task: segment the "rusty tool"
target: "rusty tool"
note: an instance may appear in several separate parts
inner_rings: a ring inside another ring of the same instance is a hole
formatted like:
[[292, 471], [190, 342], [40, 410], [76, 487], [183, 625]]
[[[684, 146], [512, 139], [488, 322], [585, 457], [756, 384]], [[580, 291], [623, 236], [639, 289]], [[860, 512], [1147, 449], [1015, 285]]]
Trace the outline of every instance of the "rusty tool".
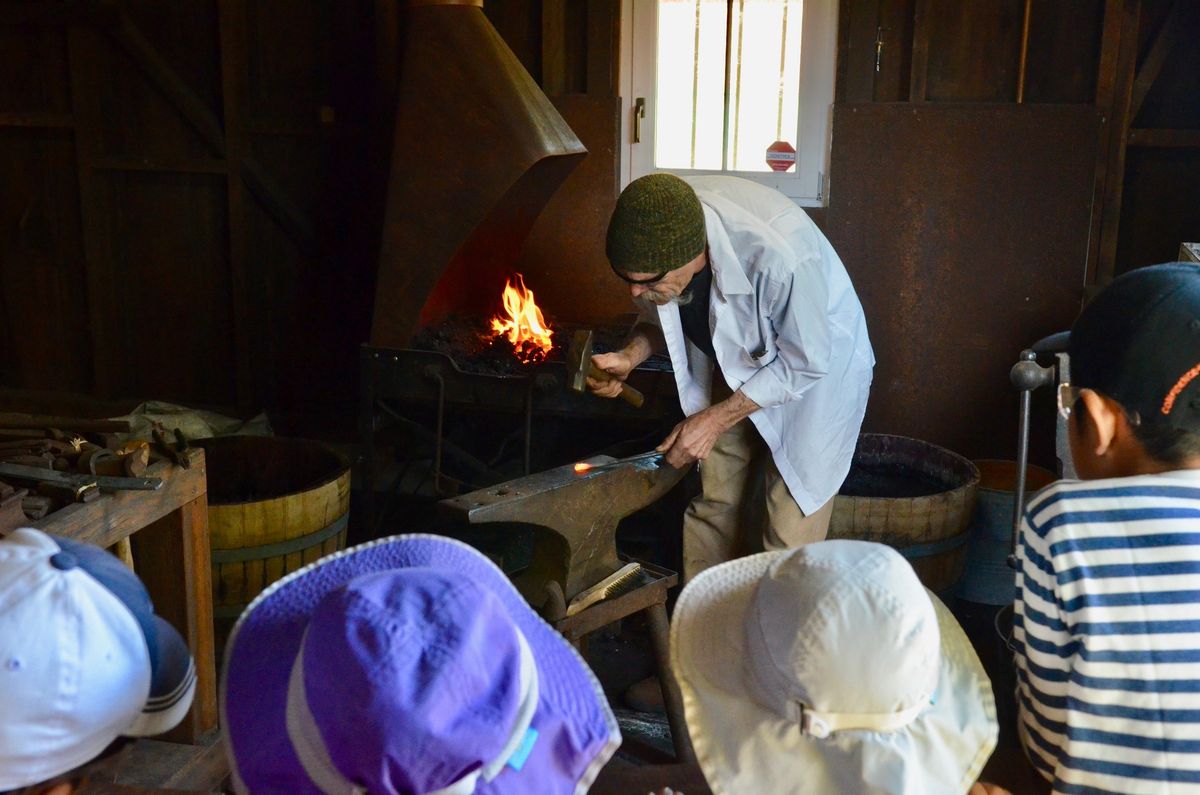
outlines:
[[131, 431], [131, 423], [126, 420], [101, 420], [14, 413], [0, 413], [0, 429], [56, 429], [102, 433], [127, 433]]
[[156, 428], [152, 433], [156, 451], [163, 455], [173, 463], [182, 468], [186, 469], [190, 467], [190, 461], [187, 451], [187, 440], [179, 429], [175, 429], [174, 435], [177, 442], [173, 443], [168, 441], [163, 431]]
[[[661, 454], [649, 453], [625, 459], [599, 456], [577, 464], [570, 464], [442, 501], [438, 507], [444, 514], [473, 525], [498, 522], [517, 523], [535, 529], [531, 564], [512, 578], [529, 602], [540, 607], [549, 597], [548, 587], [554, 588], [567, 603], [589, 588], [618, 571], [626, 564], [618, 558], [615, 540], [617, 525], [623, 518], [656, 501], [680, 480], [685, 472], [663, 465]], [[513, 532], [502, 526], [496, 532]]]
[[0, 463], [0, 475], [6, 479], [37, 484], [48, 484], [55, 487], [64, 487], [72, 490], [77, 497], [88, 491], [98, 488], [106, 490], [156, 490], [162, 487], [162, 478], [137, 478], [98, 476], [69, 473], [35, 467]]
[[[582, 393], [586, 390], [586, 381], [588, 377], [602, 381], [612, 381], [613, 376], [597, 367], [592, 361], [593, 341], [594, 332], [590, 330], [579, 330], [574, 333], [567, 354], [567, 362], [570, 388], [574, 391]], [[622, 383], [622, 388], [617, 396], [639, 409], [644, 404], [644, 395], [638, 390], [626, 383]]]

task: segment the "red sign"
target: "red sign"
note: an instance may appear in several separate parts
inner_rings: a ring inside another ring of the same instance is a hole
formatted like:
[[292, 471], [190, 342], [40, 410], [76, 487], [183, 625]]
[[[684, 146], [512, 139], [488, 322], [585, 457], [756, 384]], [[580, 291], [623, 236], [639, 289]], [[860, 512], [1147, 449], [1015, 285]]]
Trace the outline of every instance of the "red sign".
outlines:
[[796, 157], [796, 151], [791, 144], [785, 141], [776, 141], [769, 146], [766, 151], [766, 162], [773, 171], [780, 172], [788, 171], [795, 165]]

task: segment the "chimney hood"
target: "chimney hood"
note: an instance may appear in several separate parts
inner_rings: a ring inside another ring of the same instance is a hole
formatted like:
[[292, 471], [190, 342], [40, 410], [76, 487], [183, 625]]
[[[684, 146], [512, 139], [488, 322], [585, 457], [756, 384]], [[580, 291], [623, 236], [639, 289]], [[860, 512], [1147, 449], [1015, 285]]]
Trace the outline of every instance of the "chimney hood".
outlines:
[[511, 267], [532, 225], [552, 195], [587, 153], [586, 149], [484, 15], [482, 0], [410, 0], [375, 298], [371, 342], [376, 346], [405, 347], [420, 326], [447, 312], [454, 292], [471, 288], [461, 276], [481, 262], [493, 269]]

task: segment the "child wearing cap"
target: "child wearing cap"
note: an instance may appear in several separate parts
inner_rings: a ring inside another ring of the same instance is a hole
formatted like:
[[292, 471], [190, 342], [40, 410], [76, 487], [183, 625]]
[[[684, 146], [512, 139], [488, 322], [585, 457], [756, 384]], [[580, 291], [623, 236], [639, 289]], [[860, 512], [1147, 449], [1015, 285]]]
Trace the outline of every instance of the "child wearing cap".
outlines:
[[154, 613], [147, 591], [132, 571], [103, 549], [27, 529], [18, 529], [0, 539], [0, 792], [18, 792], [24, 795], [70, 795], [82, 780], [107, 776], [110, 781], [126, 738], [156, 735], [173, 728], [187, 713], [194, 695], [196, 678], [192, 657], [179, 633]]
[[1134, 270], [1114, 280], [1086, 307], [1072, 329], [1069, 344], [1071, 381], [1059, 387], [1059, 410], [1067, 418], [1073, 461], [1082, 480], [1054, 483], [1030, 503], [1022, 521], [1014, 625], [1015, 660], [1018, 672], [1019, 731], [1028, 757], [1058, 793], [1200, 793], [1200, 379], [1200, 266], [1175, 263]]
[[260, 594], [241, 616], [228, 641], [221, 687], [222, 722], [235, 792], [348, 795], [583, 795], [621, 741], [616, 722], [597, 681], [575, 649], [532, 610], [504, 574], [484, 556], [468, 546], [441, 536], [409, 535], [378, 540], [326, 557], [285, 577]]

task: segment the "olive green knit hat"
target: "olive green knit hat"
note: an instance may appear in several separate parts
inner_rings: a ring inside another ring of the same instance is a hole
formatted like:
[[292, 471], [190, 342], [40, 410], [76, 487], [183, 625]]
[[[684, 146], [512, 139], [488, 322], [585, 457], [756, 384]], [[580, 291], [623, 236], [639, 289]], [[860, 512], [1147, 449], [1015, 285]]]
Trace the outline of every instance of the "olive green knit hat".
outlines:
[[656, 172], [633, 180], [620, 194], [607, 230], [606, 253], [612, 267], [618, 274], [636, 272], [661, 274], [680, 267], [699, 256], [705, 249], [706, 233], [703, 209], [692, 187], [677, 176]]

